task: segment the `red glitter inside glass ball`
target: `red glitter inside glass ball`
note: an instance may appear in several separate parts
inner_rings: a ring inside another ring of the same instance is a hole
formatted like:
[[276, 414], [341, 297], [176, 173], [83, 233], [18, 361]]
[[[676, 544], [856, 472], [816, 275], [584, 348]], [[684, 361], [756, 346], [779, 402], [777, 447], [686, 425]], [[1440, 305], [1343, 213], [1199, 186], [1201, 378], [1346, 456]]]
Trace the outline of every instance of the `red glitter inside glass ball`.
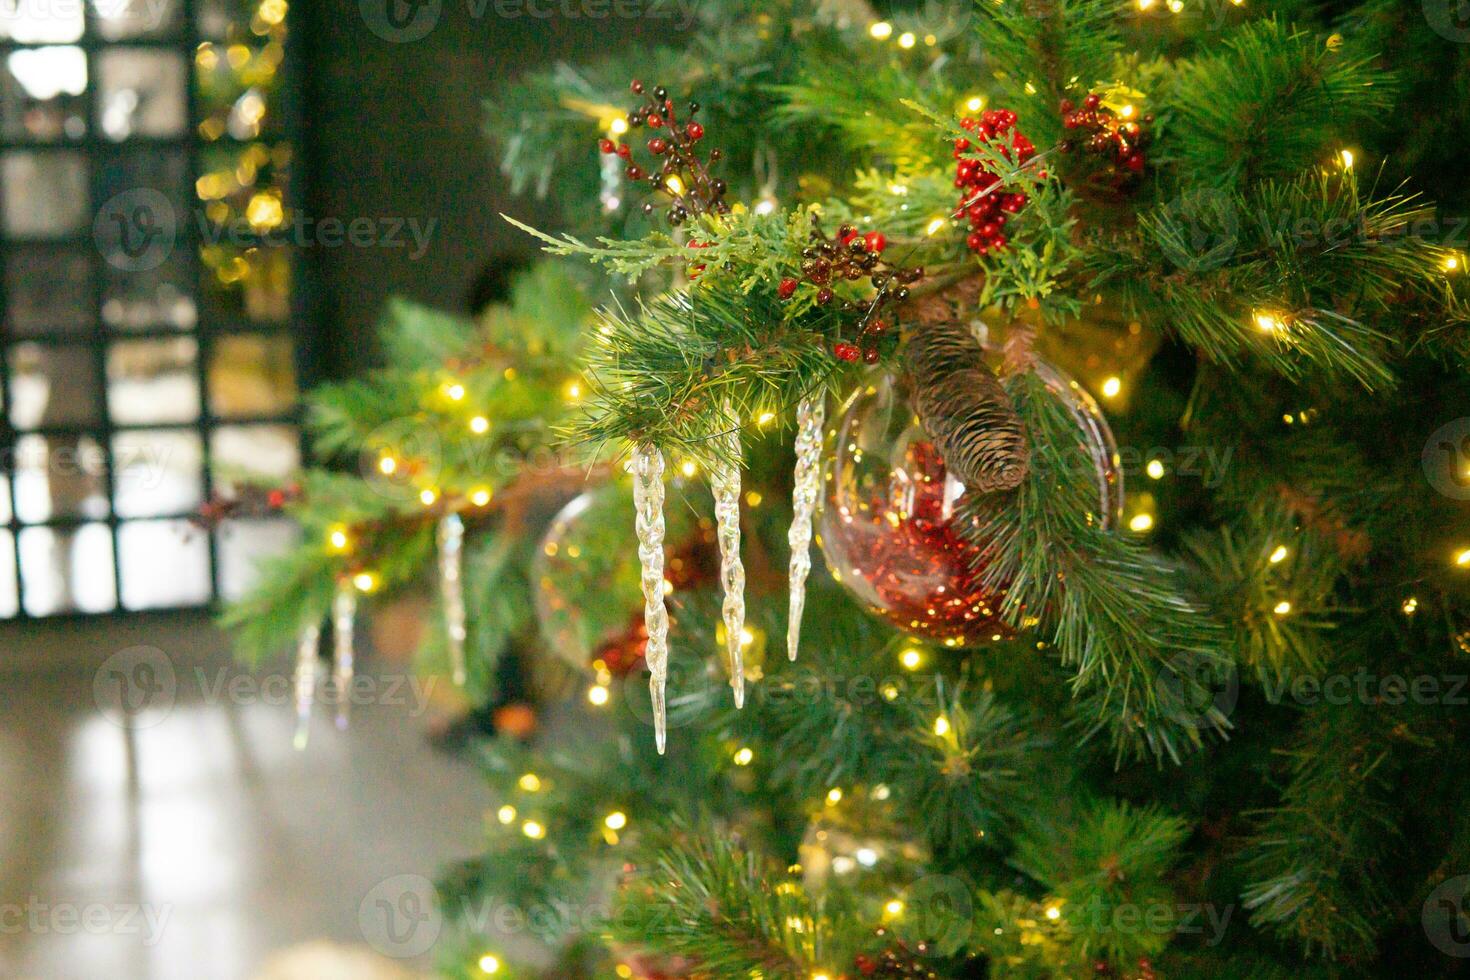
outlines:
[[[947, 472], [944, 462], [909, 407], [900, 381], [876, 375], [846, 403], [833, 431], [825, 499], [818, 538], [831, 572], [866, 607], [904, 631], [954, 646], [970, 646], [1007, 637], [1013, 632], [998, 616], [1006, 592], [984, 583], [988, 561], [984, 545], [959, 534], [964, 486]], [[1116, 514], [1122, 496], [1113, 438], [1094, 401], [1056, 369], [1041, 363], [1036, 370], [1053, 392], [1066, 401], [1081, 429], [1091, 465], [1096, 469], [1102, 500], [1102, 518], [1106, 523]]]

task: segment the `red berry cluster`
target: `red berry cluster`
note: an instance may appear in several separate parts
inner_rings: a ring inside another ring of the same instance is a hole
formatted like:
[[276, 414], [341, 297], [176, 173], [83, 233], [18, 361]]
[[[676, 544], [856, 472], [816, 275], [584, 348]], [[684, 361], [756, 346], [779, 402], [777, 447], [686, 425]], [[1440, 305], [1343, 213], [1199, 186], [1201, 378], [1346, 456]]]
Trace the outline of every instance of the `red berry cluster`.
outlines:
[[241, 485], [231, 496], [217, 495], [202, 504], [193, 518], [194, 522], [205, 527], [217, 527], [224, 519], [263, 516], [280, 511], [288, 504], [302, 498], [302, 486], [296, 482], [284, 486], [268, 488], [249, 484]]
[[[632, 181], [647, 181], [655, 191], [665, 194], [671, 201], [668, 213], [670, 223], [676, 226], [684, 223], [692, 215], [729, 212], [729, 207], [723, 199], [727, 189], [726, 181], [711, 176], [704, 161], [696, 154], [695, 145], [706, 135], [703, 125], [694, 121], [681, 122], [665, 87], [657, 86], [648, 94], [642, 81], [634, 80], [630, 85], [633, 94], [646, 96], [646, 103], [628, 113], [628, 125], [634, 129], [646, 127], [652, 134], [646, 145], [656, 161], [646, 169], [633, 160], [631, 145], [606, 138], [598, 140], [602, 153], [617, 155], [628, 162], [624, 174]], [[721, 150], [713, 149], [708, 156], [711, 164], [721, 159]], [[696, 115], [700, 108], [698, 102], [689, 102], [688, 116]], [[642, 210], [649, 215], [654, 211], [653, 203], [645, 203]]]
[[[861, 313], [856, 322], [856, 330], [851, 337], [838, 337], [831, 350], [838, 359], [851, 362], [861, 359], [874, 364], [880, 357], [879, 345], [891, 326], [881, 314], [888, 308], [907, 299], [909, 293], [908, 286], [924, 276], [923, 267], [904, 268], [885, 261], [881, 255], [887, 247], [887, 238], [880, 230], [861, 233], [851, 225], [841, 225], [835, 239], [831, 239], [814, 223], [808, 246], [803, 249], [801, 270], [804, 281], [817, 287], [815, 300], [818, 305], [828, 305], [835, 297], [834, 284], [844, 281], [855, 282], [867, 277], [877, 294], [866, 299], [842, 301], [841, 308], [844, 313]], [[791, 299], [800, 284], [797, 278], [787, 276], [778, 283], [777, 294], [783, 300]]]
[[1059, 104], [1066, 130], [1080, 131], [1078, 136], [1065, 139], [1057, 146], [1061, 152], [1070, 153], [1080, 149], [1101, 159], [1114, 176], [1125, 182], [1142, 174], [1147, 163], [1144, 151], [1152, 140], [1151, 133], [1143, 127], [1153, 122], [1153, 115], [1142, 116], [1142, 124], [1123, 117], [1102, 105], [1101, 95], [1089, 92], [1079, 109], [1070, 99]]
[[[962, 191], [957, 212], [968, 219], [971, 229], [966, 241], [969, 250], [982, 255], [1005, 248], [1008, 242], [1004, 232], [1008, 216], [1019, 212], [1029, 201], [1024, 192], [1009, 193], [995, 190], [1001, 178], [987, 168], [983, 160], [964, 156], [973, 146], [970, 138], [961, 137], [955, 141], [954, 156], [958, 160], [954, 184]], [[1011, 109], [986, 110], [979, 119], [967, 117], [961, 119], [960, 126], [973, 134], [974, 141], [986, 145], [1017, 165], [1023, 164], [1035, 156], [1035, 146], [1015, 126], [1017, 116]]]

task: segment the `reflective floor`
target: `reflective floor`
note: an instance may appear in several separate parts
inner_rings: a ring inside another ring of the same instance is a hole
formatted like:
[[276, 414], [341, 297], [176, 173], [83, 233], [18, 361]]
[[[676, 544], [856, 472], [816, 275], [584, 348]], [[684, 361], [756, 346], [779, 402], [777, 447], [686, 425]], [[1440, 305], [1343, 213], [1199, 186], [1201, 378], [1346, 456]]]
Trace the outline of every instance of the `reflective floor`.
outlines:
[[[289, 666], [280, 662], [251, 675], [233, 666], [203, 615], [5, 626], [0, 632], [0, 977], [51, 980], [225, 980], [298, 975], [280, 967], [281, 951], [324, 939], [364, 957], [347, 975], [396, 977], [427, 969], [433, 953], [385, 941], [371, 906], [386, 882], [407, 875], [432, 878], [447, 861], [476, 853], [486, 797], [471, 767], [429, 748], [422, 735], [428, 691], [399, 677], [369, 675], [356, 697], [346, 731], [334, 728], [330, 708], [319, 704], [305, 752], [294, 751]], [[72, 665], [4, 673], [7, 656], [12, 662]], [[382, 973], [362, 966], [375, 958]]]

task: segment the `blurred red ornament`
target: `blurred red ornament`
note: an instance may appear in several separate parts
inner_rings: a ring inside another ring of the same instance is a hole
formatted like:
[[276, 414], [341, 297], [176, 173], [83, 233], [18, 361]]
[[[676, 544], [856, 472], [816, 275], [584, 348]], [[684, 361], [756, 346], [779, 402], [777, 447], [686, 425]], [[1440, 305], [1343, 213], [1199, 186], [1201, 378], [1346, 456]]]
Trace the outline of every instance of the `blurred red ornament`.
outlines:
[[641, 608], [635, 611], [625, 630], [620, 634], [607, 640], [594, 651], [594, 659], [602, 661], [610, 673], [619, 677], [626, 676], [641, 664], [644, 658], [648, 635]]
[[537, 714], [530, 705], [519, 702], [511, 702], [495, 709], [492, 716], [493, 725], [497, 733], [520, 738], [528, 738], [533, 734], [538, 726]]
[[[955, 646], [967, 646], [1012, 635], [998, 615], [1006, 591], [984, 584], [990, 558], [984, 545], [960, 534], [965, 486], [947, 472], [945, 464], [909, 407], [903, 381], [875, 376], [849, 400], [835, 426], [818, 539], [833, 575], [867, 608], [905, 631]], [[1050, 389], [1065, 401], [1083, 433], [1088, 465], [1095, 470], [1101, 494], [1100, 519], [1108, 525], [1121, 508], [1122, 488], [1113, 437], [1095, 402], [1072, 381], [1043, 361], [1035, 369]]]

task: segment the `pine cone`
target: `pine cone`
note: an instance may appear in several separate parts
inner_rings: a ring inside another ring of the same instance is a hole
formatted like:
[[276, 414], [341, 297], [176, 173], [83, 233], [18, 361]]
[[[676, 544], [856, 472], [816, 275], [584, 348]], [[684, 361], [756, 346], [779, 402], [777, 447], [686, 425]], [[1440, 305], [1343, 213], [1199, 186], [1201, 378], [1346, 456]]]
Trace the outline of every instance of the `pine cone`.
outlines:
[[998, 378], [983, 361], [983, 348], [963, 324], [952, 322], [923, 324], [908, 342], [906, 357], [910, 386], [910, 405], [944, 459], [948, 469], [967, 487], [981, 492], [1014, 489], [1028, 473], [1029, 453], [1023, 426]]

